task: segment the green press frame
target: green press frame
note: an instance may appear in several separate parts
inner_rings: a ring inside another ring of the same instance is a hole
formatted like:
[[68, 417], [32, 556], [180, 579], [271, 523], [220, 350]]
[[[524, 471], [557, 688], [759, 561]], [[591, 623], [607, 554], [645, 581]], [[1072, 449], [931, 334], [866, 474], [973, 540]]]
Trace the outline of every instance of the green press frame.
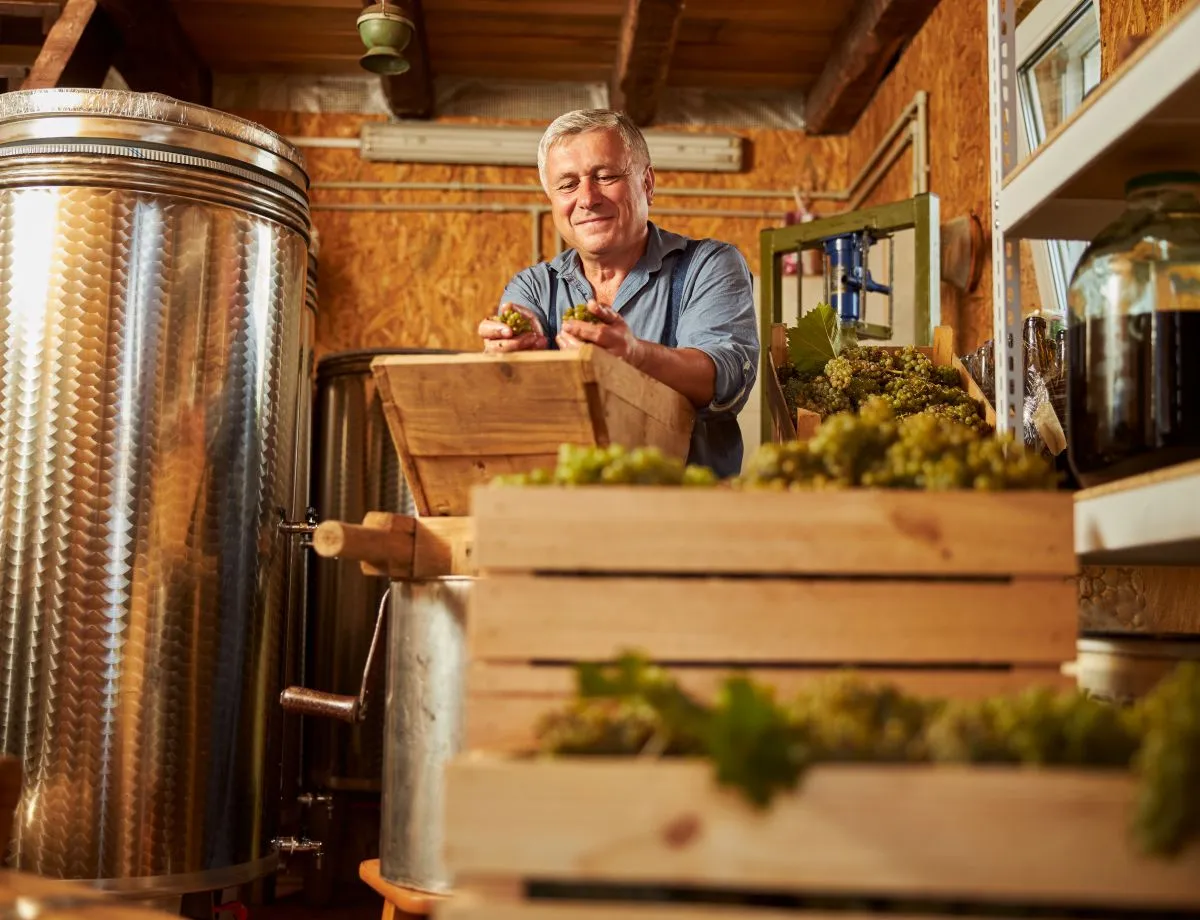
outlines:
[[[771, 372], [769, 356], [772, 324], [782, 322], [783, 274], [781, 256], [818, 247], [824, 239], [868, 229], [887, 234], [912, 229], [914, 233], [914, 324], [917, 331], [917, 345], [931, 345], [933, 327], [940, 323], [940, 245], [939, 201], [935, 194], [925, 193], [906, 200], [848, 212], [791, 226], [763, 230], [760, 234], [761, 275], [760, 328], [760, 376], [763, 380]], [[771, 421], [766, 389], [764, 385], [760, 390], [763, 410], [762, 435], [765, 442], [771, 439]]]

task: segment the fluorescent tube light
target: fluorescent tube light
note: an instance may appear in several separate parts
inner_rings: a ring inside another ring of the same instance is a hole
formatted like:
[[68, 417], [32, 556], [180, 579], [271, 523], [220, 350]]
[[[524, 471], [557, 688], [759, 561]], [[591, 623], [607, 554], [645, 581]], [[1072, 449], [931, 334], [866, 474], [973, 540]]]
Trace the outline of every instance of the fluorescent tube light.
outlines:
[[[361, 154], [365, 160], [427, 163], [536, 166], [537, 148], [544, 129], [533, 128], [430, 124], [421, 122], [390, 122], [364, 124], [361, 135]], [[743, 162], [743, 140], [735, 135], [713, 135], [661, 132], [650, 130], [645, 133], [653, 164], [657, 170], [735, 172], [741, 170]]]

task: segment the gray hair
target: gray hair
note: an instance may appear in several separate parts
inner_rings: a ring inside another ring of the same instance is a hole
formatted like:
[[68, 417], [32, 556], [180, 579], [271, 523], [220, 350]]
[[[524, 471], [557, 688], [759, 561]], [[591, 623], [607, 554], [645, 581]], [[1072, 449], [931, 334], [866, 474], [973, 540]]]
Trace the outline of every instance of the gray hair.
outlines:
[[537, 156], [539, 176], [544, 188], [547, 182], [545, 170], [547, 157], [550, 149], [564, 138], [596, 130], [615, 130], [620, 136], [634, 166], [644, 171], [650, 166], [649, 150], [642, 132], [625, 113], [606, 109], [585, 109], [565, 113], [554, 120], [545, 131], [540, 141]]

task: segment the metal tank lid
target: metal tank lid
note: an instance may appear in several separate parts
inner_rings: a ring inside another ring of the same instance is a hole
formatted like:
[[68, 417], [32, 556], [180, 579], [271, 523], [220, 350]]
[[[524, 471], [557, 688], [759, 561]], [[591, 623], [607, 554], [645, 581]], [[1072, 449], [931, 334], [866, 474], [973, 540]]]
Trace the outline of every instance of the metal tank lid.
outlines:
[[162, 94], [100, 89], [53, 88], [16, 91], [0, 94], [0, 144], [39, 142], [47, 143], [68, 138], [102, 140], [130, 146], [150, 144], [189, 150], [197, 148], [197, 138], [205, 135], [235, 143], [215, 146], [199, 144], [201, 151], [234, 158], [286, 178], [307, 192], [308, 176], [303, 153], [277, 133], [246, 119], [202, 105], [184, 102]]
[[451, 349], [389, 347], [373, 349], [356, 349], [327, 354], [317, 362], [317, 376], [322, 379], [345, 374], [362, 374], [368, 372], [372, 361], [377, 357], [387, 356], [457, 354], [462, 352]]

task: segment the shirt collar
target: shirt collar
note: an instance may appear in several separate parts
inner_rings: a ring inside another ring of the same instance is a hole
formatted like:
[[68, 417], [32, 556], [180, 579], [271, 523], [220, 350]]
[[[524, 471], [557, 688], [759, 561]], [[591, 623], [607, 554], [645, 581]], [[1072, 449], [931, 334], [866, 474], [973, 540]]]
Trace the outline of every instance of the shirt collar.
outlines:
[[[648, 221], [648, 237], [646, 250], [634, 271], [639, 268], [650, 274], [661, 269], [664, 256], [668, 254], [685, 248], [687, 239], [680, 235], [660, 229], [653, 221]], [[561, 276], [572, 277], [581, 272], [580, 261], [576, 249], [567, 249], [558, 255], [549, 263], [551, 268]]]

